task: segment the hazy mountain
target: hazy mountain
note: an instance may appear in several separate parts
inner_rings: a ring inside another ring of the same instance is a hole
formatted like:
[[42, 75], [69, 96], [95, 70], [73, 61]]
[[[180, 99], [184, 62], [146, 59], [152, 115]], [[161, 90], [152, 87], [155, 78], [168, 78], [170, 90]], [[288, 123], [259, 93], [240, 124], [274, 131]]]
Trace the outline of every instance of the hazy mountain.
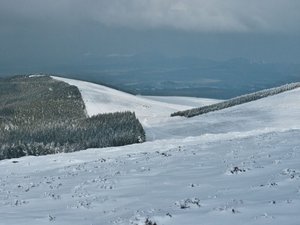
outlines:
[[[206, 60], [193, 57], [179, 57], [175, 58], [158, 56], [153, 54], [143, 55], [125, 55], [115, 54], [89, 61], [83, 61], [76, 66], [72, 65], [65, 65], [49, 67], [50, 68], [34, 66], [26, 71], [26, 68], [14, 69], [15, 73], [23, 73], [27, 71], [47, 72], [53, 74], [63, 74], [64, 77], [74, 78], [108, 85], [134, 94], [153, 95], [164, 95], [187, 96], [216, 98], [225, 99], [271, 87], [282, 85], [286, 83], [299, 81], [300, 77], [300, 65], [289, 63], [266, 63], [262, 61], [256, 61], [239, 58], [223, 61]], [[7, 75], [12, 73], [2, 72], [2, 76]]]

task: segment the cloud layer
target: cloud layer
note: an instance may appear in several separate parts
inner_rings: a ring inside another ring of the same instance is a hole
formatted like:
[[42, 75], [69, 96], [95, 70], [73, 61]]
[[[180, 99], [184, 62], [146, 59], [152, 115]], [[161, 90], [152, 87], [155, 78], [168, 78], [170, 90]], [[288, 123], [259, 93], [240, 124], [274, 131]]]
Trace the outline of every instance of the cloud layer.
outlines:
[[96, 22], [110, 26], [115, 26], [128, 27], [136, 29], [144, 29], [169, 28], [189, 31], [206, 32], [281, 32], [288, 33], [299, 32], [300, 14], [300, 0], [184, 0], [78, 0], [14, 0], [2, 0], [0, 4], [1, 24], [7, 21], [22, 20], [37, 21], [68, 24], [73, 23], [77, 23], [81, 21]]
[[219, 32], [226, 31], [237, 31], [241, 32], [256, 31], [287, 31], [289, 32], [298, 29], [298, 24], [300, 21], [299, 9], [300, 11], [300, 1], [288, 0], [218, 0], [132, 0], [128, 1], [112, 0], [107, 1], [101, 1], [93, 10], [93, 16], [100, 22], [111, 25], [115, 25], [128, 26], [136, 28], [147, 28], [168, 27], [185, 30], [206, 31], [215, 31]]

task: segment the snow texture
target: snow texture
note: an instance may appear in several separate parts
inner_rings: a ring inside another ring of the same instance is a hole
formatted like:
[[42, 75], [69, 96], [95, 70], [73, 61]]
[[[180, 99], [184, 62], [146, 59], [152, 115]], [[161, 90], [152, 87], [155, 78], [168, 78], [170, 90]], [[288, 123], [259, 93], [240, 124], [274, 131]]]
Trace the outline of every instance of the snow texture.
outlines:
[[75, 225], [134, 224], [143, 225], [150, 221], [158, 225], [241, 224], [277, 224], [298, 225], [300, 220], [300, 103], [300, 88], [295, 90], [189, 119], [182, 117], [169, 118], [169, 113], [172, 109], [188, 108], [193, 100], [188, 101], [183, 98], [166, 98], [162, 101], [126, 94], [97, 85], [79, 81], [67, 81], [78, 86], [81, 91], [90, 115], [107, 110], [121, 111], [131, 109], [148, 126], [147, 131], [151, 141], [145, 143], [112, 148], [94, 149], [72, 153], [6, 160], [0, 161], [0, 224], [7, 225], [41, 225], [46, 224]]

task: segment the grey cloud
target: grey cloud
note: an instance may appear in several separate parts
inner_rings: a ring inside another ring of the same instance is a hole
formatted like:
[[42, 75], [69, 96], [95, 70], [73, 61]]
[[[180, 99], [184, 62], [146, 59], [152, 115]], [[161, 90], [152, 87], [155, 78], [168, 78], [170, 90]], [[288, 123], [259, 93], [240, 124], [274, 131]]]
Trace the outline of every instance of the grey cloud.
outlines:
[[276, 31], [283, 32], [290, 32], [299, 29], [300, 16], [299, 12], [300, 8], [300, 2], [296, 0], [230, 0], [171, 0], [135, 0], [127, 1], [111, 0], [109, 1], [102, 1], [93, 9], [93, 14], [101, 23], [142, 28], [147, 27], [168, 27], [185, 30], [206, 31], [231, 31], [248, 32], [259, 31], [272, 32]]
[[298, 25], [300, 21], [300, 0], [210, 0], [83, 0], [12, 0], [2, 0], [0, 4], [0, 10], [2, 23], [10, 16], [12, 20], [35, 20], [65, 23], [75, 23], [79, 21], [94, 21], [109, 26], [117, 26], [139, 29], [168, 28], [191, 31], [228, 32], [298, 32], [300, 29]]
[[220, 59], [226, 59], [234, 57], [242, 57], [275, 61], [283, 61], [300, 62], [299, 46], [300, 26], [300, 0], [152, 0], [0, 0], [0, 65], [2, 69], [9, 64], [13, 68], [19, 65], [23, 68], [38, 65], [42, 68], [53, 65], [67, 64], [76, 65], [87, 63], [97, 63], [101, 57], [129, 57], [133, 54], [152, 54], [172, 56], [195, 56], [203, 58]]

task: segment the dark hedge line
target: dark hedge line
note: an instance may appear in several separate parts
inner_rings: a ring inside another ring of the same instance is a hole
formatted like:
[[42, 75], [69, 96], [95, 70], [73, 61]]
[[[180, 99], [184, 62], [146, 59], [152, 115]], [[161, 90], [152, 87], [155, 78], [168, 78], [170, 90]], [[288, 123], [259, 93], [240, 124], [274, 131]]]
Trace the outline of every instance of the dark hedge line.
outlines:
[[284, 85], [279, 87], [268, 89], [245, 95], [240, 96], [235, 98], [218, 103], [207, 106], [176, 112], [170, 115], [173, 116], [177, 116], [192, 117], [211, 112], [227, 108], [238, 105], [257, 100], [263, 98], [281, 93], [287, 91], [292, 90], [296, 88], [300, 88], [300, 82], [296, 83], [293, 83]]
[[52, 154], [62, 152], [71, 152], [91, 148], [95, 148], [126, 145], [145, 141], [145, 134], [143, 128], [135, 116], [135, 114], [130, 112], [121, 112], [117, 113], [103, 114], [82, 120], [68, 120], [58, 123], [45, 123], [35, 127], [25, 126], [7, 131], [0, 139], [2, 144], [0, 148], [0, 159], [13, 158], [29, 155], [39, 155]]

